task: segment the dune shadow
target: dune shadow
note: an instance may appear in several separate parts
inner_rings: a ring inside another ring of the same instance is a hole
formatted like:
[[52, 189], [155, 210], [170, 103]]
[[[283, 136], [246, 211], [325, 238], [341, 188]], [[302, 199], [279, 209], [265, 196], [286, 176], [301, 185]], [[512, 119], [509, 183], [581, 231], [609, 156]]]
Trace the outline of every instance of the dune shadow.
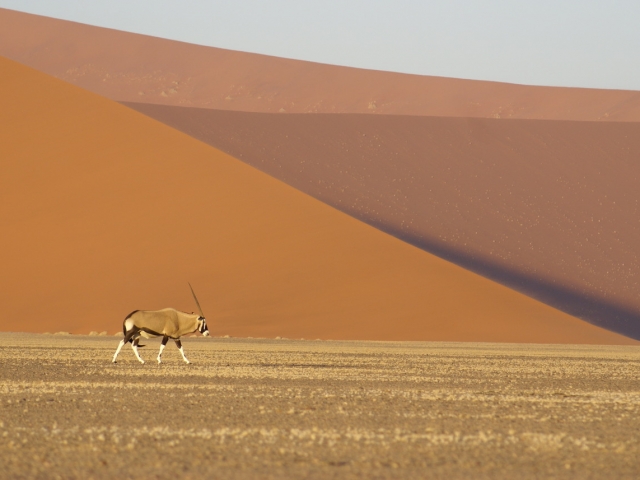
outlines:
[[[356, 209], [351, 210], [331, 196], [310, 188], [302, 181], [290, 181], [280, 172], [265, 168], [263, 153], [252, 155], [248, 149], [243, 156], [237, 144], [221, 140], [222, 136], [218, 131], [219, 125], [232, 119], [249, 119], [258, 114], [263, 119], [274, 114], [206, 110], [206, 109], [122, 102], [126, 106], [165, 123], [204, 142], [229, 153], [241, 161], [283, 181], [326, 204], [401, 240], [450, 262], [592, 324], [640, 341], [640, 310], [631, 309], [612, 300], [540, 279], [519, 270], [498, 264], [489, 258], [476, 256], [430, 237], [403, 231], [399, 226], [371, 218]], [[258, 135], [255, 143], [263, 145]], [[236, 129], [241, 122], [233, 124]]]
[[401, 231], [393, 226], [371, 221], [371, 219], [358, 216], [354, 212], [344, 211], [349, 215], [354, 216], [374, 227], [423, 250], [542, 302], [559, 310], [595, 325], [640, 341], [640, 312], [628, 308], [607, 300], [590, 295], [559, 285], [535, 278], [527, 274], [472, 255], [436, 240]]

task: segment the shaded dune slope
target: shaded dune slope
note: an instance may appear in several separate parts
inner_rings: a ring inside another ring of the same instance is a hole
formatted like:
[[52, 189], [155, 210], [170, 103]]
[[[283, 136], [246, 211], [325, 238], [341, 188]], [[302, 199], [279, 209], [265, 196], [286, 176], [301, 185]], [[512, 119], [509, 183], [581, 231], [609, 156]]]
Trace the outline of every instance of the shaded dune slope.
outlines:
[[0, 54], [114, 100], [242, 111], [304, 113], [373, 113], [413, 115], [547, 119], [640, 121], [640, 92], [632, 91], [541, 87], [403, 74], [342, 67], [200, 46], [0, 9]]
[[11, 94], [0, 98], [0, 142], [3, 146], [0, 183], [0, 262], [3, 266], [0, 278], [0, 329], [22, 331], [120, 329], [123, 316], [135, 308], [155, 309], [169, 305], [189, 310], [193, 309], [185, 281], [193, 282], [215, 333], [236, 335], [419, 340], [472, 340], [538, 342], [628, 343], [632, 340], [591, 325], [467, 271], [398, 240], [356, 220], [203, 143], [118, 104], [5, 59], [0, 59], [0, 89]]
[[571, 122], [352, 115], [282, 115], [236, 112], [131, 103], [131, 107], [225, 151], [307, 193], [351, 215], [430, 252], [593, 323], [640, 339], [640, 221], [640, 123]]

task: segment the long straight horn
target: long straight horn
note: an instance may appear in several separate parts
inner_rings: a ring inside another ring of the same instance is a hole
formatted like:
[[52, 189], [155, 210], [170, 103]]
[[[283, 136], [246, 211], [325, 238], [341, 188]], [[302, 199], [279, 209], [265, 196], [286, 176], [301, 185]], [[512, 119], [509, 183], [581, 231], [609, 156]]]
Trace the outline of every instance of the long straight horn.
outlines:
[[197, 298], [192, 287], [190, 283], [188, 282], [192, 294], [199, 311], [201, 317], [204, 317], [204, 315], [201, 308]]

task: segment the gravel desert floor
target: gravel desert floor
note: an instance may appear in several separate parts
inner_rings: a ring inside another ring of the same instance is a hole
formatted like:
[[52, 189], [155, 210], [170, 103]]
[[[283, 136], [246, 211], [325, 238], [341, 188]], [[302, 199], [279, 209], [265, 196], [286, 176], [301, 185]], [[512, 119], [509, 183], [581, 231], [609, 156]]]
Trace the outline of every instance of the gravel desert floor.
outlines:
[[51, 335], [0, 333], [0, 468], [3, 478], [366, 478], [542, 478], [640, 478], [640, 347], [624, 347], [448, 343], [356, 342], [214, 338], [186, 338], [183, 342], [192, 365], [185, 365], [174, 345], [167, 345], [161, 366], [155, 362], [159, 341], [149, 340], [141, 351], [148, 363], [140, 365], [126, 346], [115, 365], [110, 362], [119, 338], [108, 336]]

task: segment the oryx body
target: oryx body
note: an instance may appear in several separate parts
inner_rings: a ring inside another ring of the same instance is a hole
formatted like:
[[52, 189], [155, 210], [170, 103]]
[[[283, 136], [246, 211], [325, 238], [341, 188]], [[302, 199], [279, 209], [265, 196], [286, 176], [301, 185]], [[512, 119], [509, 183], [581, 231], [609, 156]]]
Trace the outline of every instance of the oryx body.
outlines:
[[185, 362], [190, 363], [186, 357], [180, 341], [181, 336], [198, 331], [205, 336], [209, 335], [208, 329], [205, 318], [201, 315], [182, 312], [169, 307], [158, 311], [147, 311], [137, 310], [128, 315], [123, 322], [123, 329], [124, 337], [118, 346], [113, 358], [114, 364], [122, 347], [128, 342], [132, 342], [132, 348], [138, 360], [144, 364], [144, 360], [140, 356], [138, 350], [138, 344], [140, 336], [146, 338], [163, 337], [157, 359], [160, 364], [162, 352], [169, 338], [173, 339], [180, 351]]

